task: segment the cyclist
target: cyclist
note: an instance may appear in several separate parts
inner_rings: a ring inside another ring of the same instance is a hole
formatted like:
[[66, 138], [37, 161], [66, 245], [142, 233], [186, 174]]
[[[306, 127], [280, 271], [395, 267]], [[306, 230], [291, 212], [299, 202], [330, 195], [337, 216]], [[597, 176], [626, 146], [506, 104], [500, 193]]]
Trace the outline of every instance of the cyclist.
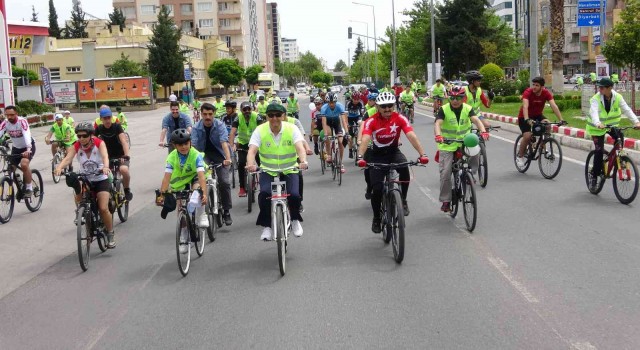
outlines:
[[584, 80], [582, 76], [578, 76], [576, 79], [576, 83], [579, 90], [582, 90], [582, 87], [584, 83]]
[[74, 120], [71, 116], [71, 112], [69, 110], [65, 110], [63, 113], [65, 123], [69, 125], [73, 128], [75, 128], [76, 124]]
[[256, 106], [256, 110], [259, 116], [263, 117], [261, 118], [266, 118], [266, 110], [268, 105], [265, 100], [265, 96], [261, 95], [258, 99], [259, 101]]
[[597, 80], [597, 76], [595, 72], [591, 72], [589, 73], [590, 83], [592, 84], [596, 84]]
[[216, 95], [215, 98], [215, 102], [213, 103], [215, 107], [216, 113], [216, 118], [221, 118], [225, 113], [225, 101], [222, 101], [221, 98], [223, 96], [219, 95]]
[[546, 81], [541, 77], [536, 77], [532, 79], [532, 86], [524, 91], [522, 98], [522, 104], [518, 116], [518, 123], [523, 136], [516, 159], [517, 166], [521, 167], [525, 165], [524, 153], [532, 137], [531, 128], [532, 121], [545, 122], [549, 122], [543, 115], [543, 111], [546, 103], [549, 103], [554, 113], [560, 122], [564, 122], [561, 113], [556, 104], [552, 94], [544, 86]]
[[258, 91], [254, 90], [249, 97], [249, 101], [251, 105], [252, 109], [255, 109], [257, 101], [258, 95], [257, 97], [257, 92]]
[[401, 82], [399, 81], [397, 81], [394, 85], [393, 89], [396, 101], [396, 107], [399, 112], [400, 109], [400, 95], [404, 90], [404, 89]]
[[174, 102], [170, 102], [170, 108], [171, 112], [164, 117], [162, 123], [162, 131], [160, 137], [159, 146], [164, 148], [165, 142], [169, 144], [168, 149], [169, 154], [174, 149], [173, 145], [170, 141], [171, 134], [178, 129], [186, 129], [190, 134], [192, 126], [191, 120], [188, 116], [184, 114], [179, 112], [179, 107], [178, 102], [172, 101]]
[[202, 119], [193, 127], [191, 139], [193, 147], [204, 155], [204, 159], [207, 164], [221, 164], [224, 166], [216, 168], [216, 173], [219, 181], [218, 186], [220, 193], [220, 199], [223, 210], [223, 217], [226, 226], [232, 225], [232, 219], [230, 213], [232, 207], [231, 188], [229, 177], [229, 167], [232, 163], [229, 145], [229, 137], [224, 124], [221, 120], [215, 118], [215, 106], [209, 103], [204, 103], [201, 107], [201, 111]]
[[318, 95], [314, 100], [315, 109], [311, 111], [311, 123], [310, 130], [312, 130], [312, 135], [311, 139], [314, 143], [314, 152], [317, 156], [319, 154], [318, 141], [319, 136], [322, 129], [322, 118], [319, 117], [319, 113], [321, 109], [324, 104], [324, 102]]
[[127, 138], [121, 124], [113, 123], [111, 121], [111, 110], [105, 107], [104, 112], [101, 110], [102, 125], [98, 126], [95, 133], [96, 136], [103, 140], [106, 146], [109, 160], [121, 159], [119, 169], [119, 171], [122, 176], [124, 190], [127, 201], [131, 201], [133, 197], [130, 188], [130, 180], [131, 178], [129, 170], [130, 155], [128, 150], [130, 150]]
[[439, 109], [442, 105], [444, 100], [447, 96], [446, 93], [446, 89], [443, 83], [442, 79], [437, 79], [435, 84], [432, 87], [432, 96], [434, 101], [433, 105], [433, 109], [434, 115], [438, 112]]
[[[193, 191], [189, 203], [188, 207], [195, 207], [195, 212], [197, 219], [197, 223], [200, 228], [205, 228], [209, 226], [209, 221], [206, 213], [203, 208], [207, 201], [207, 193], [202, 189], [206, 189], [205, 164], [203, 155], [197, 150], [192, 145], [190, 132], [185, 129], [177, 129], [172, 132], [170, 137], [174, 150], [167, 156], [165, 172], [160, 189], [161, 197], [156, 199], [156, 203], [160, 204], [164, 202], [162, 194], [167, 192], [170, 188], [173, 191], [180, 191], [190, 187]], [[181, 243], [187, 242], [188, 229], [184, 226], [181, 231]], [[189, 250], [185, 245], [180, 245], [180, 252], [184, 254]]]
[[[377, 113], [376, 100], [379, 94], [375, 93], [370, 93], [368, 96], [368, 101], [365, 107], [366, 111], [362, 120], [365, 121], [372, 116]], [[365, 168], [363, 172], [364, 172], [365, 181], [367, 185], [365, 193], [365, 199], [369, 200], [371, 197], [370, 169]], [[370, 159], [370, 149], [372, 148], [372, 144], [370, 141], [367, 149], [363, 155], [363, 159], [368, 162]], [[358, 132], [357, 139], [357, 145], [359, 146], [362, 141], [362, 134], [364, 128], [360, 127]], [[386, 91], [388, 92], [393, 94], [393, 91]], [[360, 124], [362, 125], [362, 121]]]
[[[483, 124], [477, 116], [473, 107], [463, 102], [465, 91], [464, 87], [454, 86], [449, 93], [449, 103], [442, 106], [438, 112], [435, 125], [435, 140], [437, 144], [438, 151], [440, 178], [440, 193], [439, 198], [442, 203], [441, 210], [444, 212], [450, 212], [451, 192], [451, 181], [452, 167], [454, 160], [454, 154], [461, 146], [463, 142], [457, 142], [449, 144], [443, 143], [445, 138], [462, 140], [464, 136], [471, 133], [472, 122], [481, 132], [481, 137], [485, 140], [489, 140], [489, 134], [486, 130]], [[479, 154], [470, 158], [470, 167], [472, 171], [477, 170], [479, 163]]]
[[200, 117], [200, 114], [202, 103], [197, 97], [195, 98], [194, 99], [193, 105], [194, 117], [194, 122], [195, 122], [199, 121]]
[[358, 136], [354, 132], [354, 127], [358, 125], [361, 120], [364, 107], [360, 100], [360, 96], [356, 96], [355, 93], [352, 97], [351, 101], [347, 102], [346, 108], [348, 112], [348, 118], [347, 123], [348, 127], [349, 139], [349, 158], [352, 159], [354, 158], [352, 147], [353, 142], [353, 138]]
[[48, 133], [45, 137], [45, 142], [47, 145], [51, 144], [51, 148], [52, 154], [54, 157], [59, 145], [51, 142], [51, 136], [55, 136], [55, 140], [61, 142], [65, 149], [65, 155], [70, 147], [72, 147], [74, 142], [77, 141], [73, 127], [65, 122], [62, 114], [56, 114], [54, 119], [54, 123], [51, 127]]
[[[249, 150], [247, 158], [247, 170], [251, 172], [257, 171], [256, 157], [258, 153], [263, 167], [267, 168], [260, 175], [260, 191], [258, 199], [260, 211], [255, 225], [263, 227], [261, 240], [268, 241], [273, 239], [273, 232], [271, 228], [271, 183], [276, 174], [268, 171], [268, 169], [286, 169], [298, 163], [301, 170], [307, 169], [306, 153], [304, 146], [304, 139], [298, 128], [282, 119], [286, 116], [286, 110], [283, 106], [276, 104], [269, 104], [267, 111], [268, 123], [261, 124], [252, 135], [249, 144]], [[301, 224], [302, 218], [300, 212], [301, 197], [299, 191], [299, 181], [298, 170], [288, 170], [280, 178], [286, 181], [286, 186], [289, 197], [287, 199], [290, 211], [292, 231], [297, 238], [303, 235], [303, 229]]]
[[278, 97], [276, 92], [274, 89], [271, 93], [271, 97], [270, 98], [267, 102], [270, 104], [273, 103], [282, 104], [280, 97]]
[[228, 134], [231, 130], [233, 121], [238, 117], [238, 115], [236, 111], [237, 106], [237, 102], [232, 100], [228, 100], [225, 104], [226, 113], [221, 117], [221, 121], [225, 124]]
[[367, 97], [367, 104], [365, 107], [366, 112], [364, 116], [365, 120], [370, 117], [377, 113], [376, 100], [379, 94], [375, 93], [370, 93]]
[[405, 116], [408, 117], [410, 121], [413, 121], [414, 115], [414, 104], [416, 100], [416, 97], [411, 86], [407, 86], [407, 88], [400, 94], [401, 108], [404, 109], [404, 106], [407, 106], [409, 110], [409, 115]]
[[[621, 94], [617, 93], [613, 88], [614, 82], [608, 78], [602, 78], [598, 83], [599, 92], [594, 95], [590, 100], [590, 111], [587, 120], [586, 131], [591, 136], [594, 143], [595, 149], [594, 160], [590, 187], [596, 187], [597, 183], [597, 178], [602, 174], [602, 169], [605, 135], [606, 131], [605, 129], [606, 125], [619, 125], [623, 113], [634, 124], [634, 128], [640, 128], [640, 123], [633, 111], [628, 105]], [[609, 131], [609, 135], [617, 141], [618, 135]]]
[[122, 113], [122, 109], [120, 106], [116, 107], [117, 117], [117, 118], [120, 122], [120, 124], [122, 127], [123, 131], [127, 132], [126, 131], [128, 127], [128, 121], [126, 116], [123, 111]]
[[[368, 161], [364, 160], [362, 155], [367, 149], [369, 142], [373, 142], [373, 146], [369, 151], [369, 162], [380, 163], [396, 163], [407, 162], [406, 158], [399, 148], [400, 131], [404, 132], [407, 138], [419, 155], [419, 162], [426, 165], [429, 161], [422, 146], [409, 121], [402, 115], [394, 111], [395, 97], [392, 93], [380, 93], [376, 100], [378, 112], [366, 120], [363, 126], [362, 141], [359, 147], [358, 166], [365, 167]], [[372, 229], [373, 233], [380, 233], [382, 229], [381, 225], [380, 208], [382, 199], [384, 179], [387, 172], [377, 169], [370, 169], [371, 205], [373, 212]], [[410, 174], [408, 167], [397, 169], [402, 189], [402, 198], [405, 215], [409, 215], [409, 209], [407, 201], [407, 194], [409, 186]]]
[[[8, 134], [12, 141], [11, 155], [15, 157], [9, 157], [9, 164], [15, 167], [20, 167], [23, 172], [24, 180], [24, 186], [23, 193], [25, 197], [31, 196], [33, 192], [32, 175], [30, 168], [30, 163], [36, 151], [35, 142], [31, 136], [31, 134], [28, 121], [24, 118], [18, 116], [17, 108], [13, 105], [5, 106], [5, 113], [6, 119], [0, 125], [0, 139], [2, 139], [4, 134]], [[21, 154], [21, 158], [16, 156]]]
[[98, 119], [96, 118], [93, 125], [94, 125], [94, 129], [98, 129], [98, 126], [102, 125], [102, 113], [104, 110], [105, 114], [108, 108], [109, 110], [108, 112], [111, 117], [112, 123], [120, 123], [120, 121], [117, 117], [113, 116], [111, 110], [110, 112], [109, 106], [103, 104], [103, 105], [100, 106]]
[[[343, 119], [346, 115], [345, 108], [338, 100], [338, 96], [333, 93], [327, 93], [325, 100], [326, 104], [324, 105], [319, 113], [322, 118], [322, 122], [325, 136], [334, 135], [338, 138], [340, 161], [342, 165], [341, 172], [345, 173], [344, 163], [342, 164], [344, 149], [343, 138], [344, 134], [343, 129], [344, 123]], [[332, 162], [331, 153], [331, 144], [330, 140], [326, 139], [325, 142], [326, 162]]]
[[231, 131], [229, 135], [229, 142], [234, 149], [238, 151], [238, 161], [239, 197], [246, 197], [245, 180], [245, 169], [247, 161], [247, 153], [249, 149], [249, 141], [252, 134], [255, 130], [263, 121], [262, 117], [252, 110], [250, 103], [245, 101], [240, 104], [242, 114], [235, 118], [232, 124]]
[[293, 92], [289, 93], [289, 97], [286, 102], [287, 104], [286, 111], [287, 109], [287, 114], [296, 118], [297, 119], [299, 119], [299, 112], [300, 108], [299, 107], [299, 103]]
[[[375, 93], [379, 93], [379, 91], [376, 86], [375, 83], [371, 83], [370, 86], [368, 93]], [[368, 96], [368, 94], [365, 95], [365, 99], [367, 95]]]
[[189, 105], [185, 100], [181, 99], [179, 102], [179, 109], [180, 113], [184, 113], [182, 114], [188, 115], [190, 114], [190, 110]]
[[492, 90], [488, 92], [488, 100], [480, 86], [483, 75], [474, 70], [466, 73], [466, 78], [469, 84], [466, 90], [465, 98], [463, 102], [469, 104], [474, 110], [475, 114], [482, 122], [486, 128], [490, 127], [490, 122], [481, 115], [480, 110], [481, 105], [483, 105], [487, 108], [490, 108], [493, 99], [495, 95]]
[[[56, 175], [60, 175], [66, 166], [71, 165], [73, 158], [77, 156], [77, 160], [83, 172], [96, 172], [101, 170], [101, 174], [91, 174], [88, 178], [90, 190], [95, 194], [99, 213], [101, 217], [107, 232], [107, 248], [112, 249], [116, 247], [115, 236], [112, 219], [112, 214], [109, 210], [108, 206], [111, 185], [109, 179], [110, 170], [108, 166], [109, 162], [107, 148], [104, 141], [94, 136], [95, 129], [90, 122], [79, 122], [75, 129], [75, 133], [78, 138], [78, 140], [68, 152], [66, 156], [55, 170]], [[76, 205], [81, 199], [81, 190], [80, 183], [76, 174], [71, 173], [66, 178], [66, 184], [74, 189], [75, 195], [74, 197]]]

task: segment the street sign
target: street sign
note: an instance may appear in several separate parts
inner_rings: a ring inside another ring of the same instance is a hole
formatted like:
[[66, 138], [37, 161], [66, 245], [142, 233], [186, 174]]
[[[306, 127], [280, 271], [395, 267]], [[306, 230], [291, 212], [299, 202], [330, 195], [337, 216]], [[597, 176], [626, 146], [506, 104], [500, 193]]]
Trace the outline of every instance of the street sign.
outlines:
[[596, 46], [600, 45], [601, 42], [600, 41], [601, 36], [600, 35], [600, 27], [598, 26], [592, 28], [593, 41], [593, 45]]
[[185, 81], [190, 81], [191, 79], [191, 72], [189, 68], [184, 68], [184, 77]]
[[[601, 15], [600, 11], [601, 5], [601, 0], [578, 0], [577, 27], [583, 27], [598, 26], [600, 25]], [[606, 0], [604, 2], [604, 6], [606, 9]]]

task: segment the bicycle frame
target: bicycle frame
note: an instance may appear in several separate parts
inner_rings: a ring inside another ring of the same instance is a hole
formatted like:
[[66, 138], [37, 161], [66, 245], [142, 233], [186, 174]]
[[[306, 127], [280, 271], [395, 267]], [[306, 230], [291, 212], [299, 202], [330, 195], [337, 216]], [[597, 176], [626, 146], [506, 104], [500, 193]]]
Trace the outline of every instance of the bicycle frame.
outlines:
[[[623, 179], [622, 168], [620, 161], [621, 157], [626, 155], [624, 148], [624, 136], [623, 131], [631, 127], [618, 128], [611, 126], [607, 126], [609, 130], [616, 132], [619, 136], [610, 152], [604, 153], [607, 158], [607, 162], [603, 162], [603, 166], [606, 169], [603, 169], [603, 173], [606, 178], [610, 178], [616, 174], [612, 174], [615, 165], [617, 165], [618, 173], [620, 181]], [[626, 172], [631, 172], [628, 168]], [[629, 173], [627, 177], [632, 177]]]
[[278, 231], [278, 224], [276, 219], [276, 215], [278, 207], [282, 208], [282, 212], [284, 213], [284, 231], [285, 233], [284, 238], [286, 242], [289, 233], [290, 221], [291, 223], [287, 200], [288, 194], [286, 188], [286, 181], [281, 181], [279, 177], [280, 173], [271, 183], [271, 215], [272, 229], [274, 233]]

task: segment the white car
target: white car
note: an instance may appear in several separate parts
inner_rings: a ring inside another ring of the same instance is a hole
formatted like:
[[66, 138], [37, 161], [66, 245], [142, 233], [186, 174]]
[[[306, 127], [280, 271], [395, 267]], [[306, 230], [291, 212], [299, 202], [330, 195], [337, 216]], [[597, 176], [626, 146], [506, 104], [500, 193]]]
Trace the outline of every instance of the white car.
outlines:
[[330, 90], [332, 92], [336, 93], [340, 93], [342, 89], [342, 88], [343, 87], [335, 85], [337, 86], [332, 86]]

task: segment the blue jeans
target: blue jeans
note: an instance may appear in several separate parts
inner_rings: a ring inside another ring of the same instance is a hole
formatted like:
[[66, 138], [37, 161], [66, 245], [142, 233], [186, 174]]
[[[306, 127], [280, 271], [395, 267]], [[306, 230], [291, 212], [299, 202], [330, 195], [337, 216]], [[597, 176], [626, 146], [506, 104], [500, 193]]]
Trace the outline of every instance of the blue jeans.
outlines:
[[[256, 225], [267, 227], [271, 227], [271, 182], [275, 178], [264, 172], [260, 174], [260, 192], [258, 198], [258, 202], [260, 210], [256, 223]], [[281, 176], [280, 179], [286, 181], [287, 192], [289, 195], [288, 200], [288, 204], [291, 216], [291, 220], [296, 220], [303, 221], [300, 212], [301, 197], [299, 190], [299, 182], [300, 178], [298, 173]]]

